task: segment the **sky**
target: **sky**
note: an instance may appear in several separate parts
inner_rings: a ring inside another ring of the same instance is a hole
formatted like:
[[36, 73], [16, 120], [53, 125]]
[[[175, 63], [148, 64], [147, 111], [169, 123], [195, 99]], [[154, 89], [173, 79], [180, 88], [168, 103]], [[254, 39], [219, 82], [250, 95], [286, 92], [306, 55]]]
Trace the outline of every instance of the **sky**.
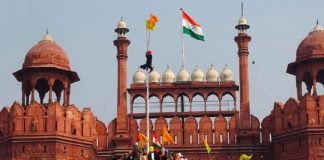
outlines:
[[[168, 64], [176, 75], [181, 65], [181, 57], [180, 8], [184, 9], [188, 14], [200, 24], [205, 34], [205, 42], [194, 40], [188, 36], [184, 35], [185, 57], [185, 66], [190, 74], [197, 65], [206, 73], [212, 63], [220, 73], [226, 63], [233, 71], [235, 82], [239, 85], [239, 80], [237, 48], [234, 38], [237, 34], [236, 26], [241, 13], [240, 6], [242, 1], [234, 0], [165, 0], [161, 1], [153, 0], [125, 0], [121, 1], [105, 0], [88, 1], [84, 0], [26, 0], [22, 1], [14, 0], [0, 0], [0, 106], [10, 106], [16, 100], [21, 102], [21, 85], [11, 73], [21, 69], [24, 58], [29, 49], [36, 44], [45, 35], [47, 28], [54, 39], [69, 55], [71, 68], [78, 73], [81, 81], [72, 84], [71, 97], [71, 102], [79, 108], [90, 107], [93, 113], [106, 124], [116, 116], [117, 88], [117, 68], [116, 49], [113, 43], [117, 36], [114, 31], [122, 15], [130, 31], [127, 36], [131, 42], [128, 52], [128, 87], [131, 83], [133, 75], [139, 66], [145, 62], [146, 39], [145, 20], [153, 13], [159, 17], [157, 28], [151, 35], [151, 48], [154, 52], [153, 65], [162, 75]], [[261, 120], [271, 112], [275, 100], [284, 103], [291, 97], [296, 97], [295, 77], [286, 73], [287, 64], [295, 60], [296, 50], [299, 44], [315, 26], [317, 20], [324, 25], [324, 0], [272, 1], [244, 0], [244, 15], [247, 19], [250, 26], [248, 33], [252, 38], [249, 48], [249, 65], [251, 113], [255, 115]], [[320, 95], [324, 93], [323, 87], [318, 87]], [[255, 60], [255, 64], [250, 63]]]

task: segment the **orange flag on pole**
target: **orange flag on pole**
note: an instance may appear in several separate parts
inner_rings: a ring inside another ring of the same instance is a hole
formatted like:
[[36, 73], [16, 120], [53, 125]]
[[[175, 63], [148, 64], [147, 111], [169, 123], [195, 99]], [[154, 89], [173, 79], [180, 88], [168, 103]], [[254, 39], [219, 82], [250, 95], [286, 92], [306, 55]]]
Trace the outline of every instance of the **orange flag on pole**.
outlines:
[[152, 14], [151, 13], [149, 20], [146, 20], [146, 28], [149, 30], [155, 30], [156, 26], [155, 25], [157, 21], [158, 23], [158, 17]]
[[169, 133], [168, 132], [168, 131], [165, 126], [163, 126], [162, 131], [162, 138], [163, 142], [166, 142], [175, 143], [173, 139]]
[[145, 147], [147, 143], [148, 139], [144, 134], [140, 133], [138, 133], [138, 137], [139, 145], [140, 148], [145, 148]]

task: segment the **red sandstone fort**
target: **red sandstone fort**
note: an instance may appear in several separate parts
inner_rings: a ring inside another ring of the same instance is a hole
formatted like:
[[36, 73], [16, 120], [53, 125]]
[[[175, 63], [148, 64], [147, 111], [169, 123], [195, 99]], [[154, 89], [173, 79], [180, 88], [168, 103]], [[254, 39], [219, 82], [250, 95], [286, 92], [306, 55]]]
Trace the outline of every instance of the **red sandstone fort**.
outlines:
[[[146, 101], [152, 98], [156, 99], [155, 110], [150, 111], [150, 130], [154, 131], [161, 138], [163, 124], [167, 127], [171, 135], [175, 139], [175, 144], [164, 144], [170, 151], [181, 152], [190, 160], [209, 159], [201, 139], [203, 135], [212, 149], [211, 157], [215, 159], [228, 160], [237, 160], [242, 153], [253, 154], [253, 159], [276, 160], [315, 160], [324, 159], [324, 95], [317, 95], [317, 87], [321, 87], [324, 83], [324, 30], [318, 24], [301, 42], [297, 49], [296, 60], [288, 65], [286, 72], [296, 77], [297, 98], [291, 98], [284, 103], [275, 102], [272, 112], [261, 121], [250, 112], [248, 50], [251, 39], [247, 31], [249, 27], [245, 18], [241, 17], [237, 26], [238, 33], [234, 40], [237, 44], [239, 65], [239, 84], [233, 80], [232, 72], [226, 65], [219, 75], [213, 65], [205, 74], [197, 67], [190, 75], [183, 66], [176, 76], [169, 66], [161, 76], [155, 69], [149, 74], [150, 96], [146, 97], [146, 76], [143, 70], [139, 70], [134, 74], [132, 84], [127, 84], [127, 69], [128, 47], [131, 41], [127, 37], [128, 28], [122, 19], [116, 29], [117, 39], [113, 41], [117, 49], [118, 76], [117, 89], [117, 110], [116, 117], [109, 124], [105, 124], [96, 118], [89, 108], [79, 109], [70, 103], [70, 96], [73, 92], [71, 84], [80, 80], [77, 73], [70, 68], [68, 55], [53, 39], [48, 33], [34, 46], [27, 53], [21, 69], [13, 73], [15, 77], [21, 84], [21, 92], [22, 98], [20, 102], [14, 101], [11, 107], [4, 107], [0, 113], [0, 160], [39, 160], [43, 159], [72, 160], [109, 160], [115, 155], [119, 155], [131, 151], [134, 145], [138, 132], [146, 133]], [[232, 100], [225, 100], [223, 96], [230, 96]], [[306, 85], [307, 90], [303, 91], [302, 82]], [[195, 100], [196, 96], [201, 97], [202, 101]], [[293, 97], [296, 91], [291, 91]]]

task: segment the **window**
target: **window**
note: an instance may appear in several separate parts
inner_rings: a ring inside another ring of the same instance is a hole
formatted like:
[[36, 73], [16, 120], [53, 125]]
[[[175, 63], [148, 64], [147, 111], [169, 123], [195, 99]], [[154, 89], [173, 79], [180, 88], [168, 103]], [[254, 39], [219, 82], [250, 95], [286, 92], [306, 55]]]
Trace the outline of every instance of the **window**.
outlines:
[[190, 142], [188, 143], [192, 144], [193, 139], [191, 138], [193, 138], [191, 133], [190, 136]]
[[174, 135], [174, 139], [176, 145], [177, 143], [177, 135]]
[[72, 131], [72, 135], [76, 135], [77, 130], [75, 129], [77, 128], [73, 128]]
[[25, 146], [23, 144], [22, 149], [22, 153], [26, 152], [25, 151]]
[[47, 147], [48, 146], [44, 145], [44, 153], [48, 152], [47, 151]]
[[56, 119], [55, 124], [55, 131], [59, 130], [58, 129], [58, 123]]

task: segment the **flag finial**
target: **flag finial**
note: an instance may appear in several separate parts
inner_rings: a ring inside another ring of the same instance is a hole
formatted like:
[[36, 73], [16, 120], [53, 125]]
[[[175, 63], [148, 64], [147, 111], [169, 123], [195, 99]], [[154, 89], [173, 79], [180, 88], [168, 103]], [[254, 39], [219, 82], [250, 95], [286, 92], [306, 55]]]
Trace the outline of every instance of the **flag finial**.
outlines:
[[243, 2], [241, 2], [241, 15], [243, 18]]

